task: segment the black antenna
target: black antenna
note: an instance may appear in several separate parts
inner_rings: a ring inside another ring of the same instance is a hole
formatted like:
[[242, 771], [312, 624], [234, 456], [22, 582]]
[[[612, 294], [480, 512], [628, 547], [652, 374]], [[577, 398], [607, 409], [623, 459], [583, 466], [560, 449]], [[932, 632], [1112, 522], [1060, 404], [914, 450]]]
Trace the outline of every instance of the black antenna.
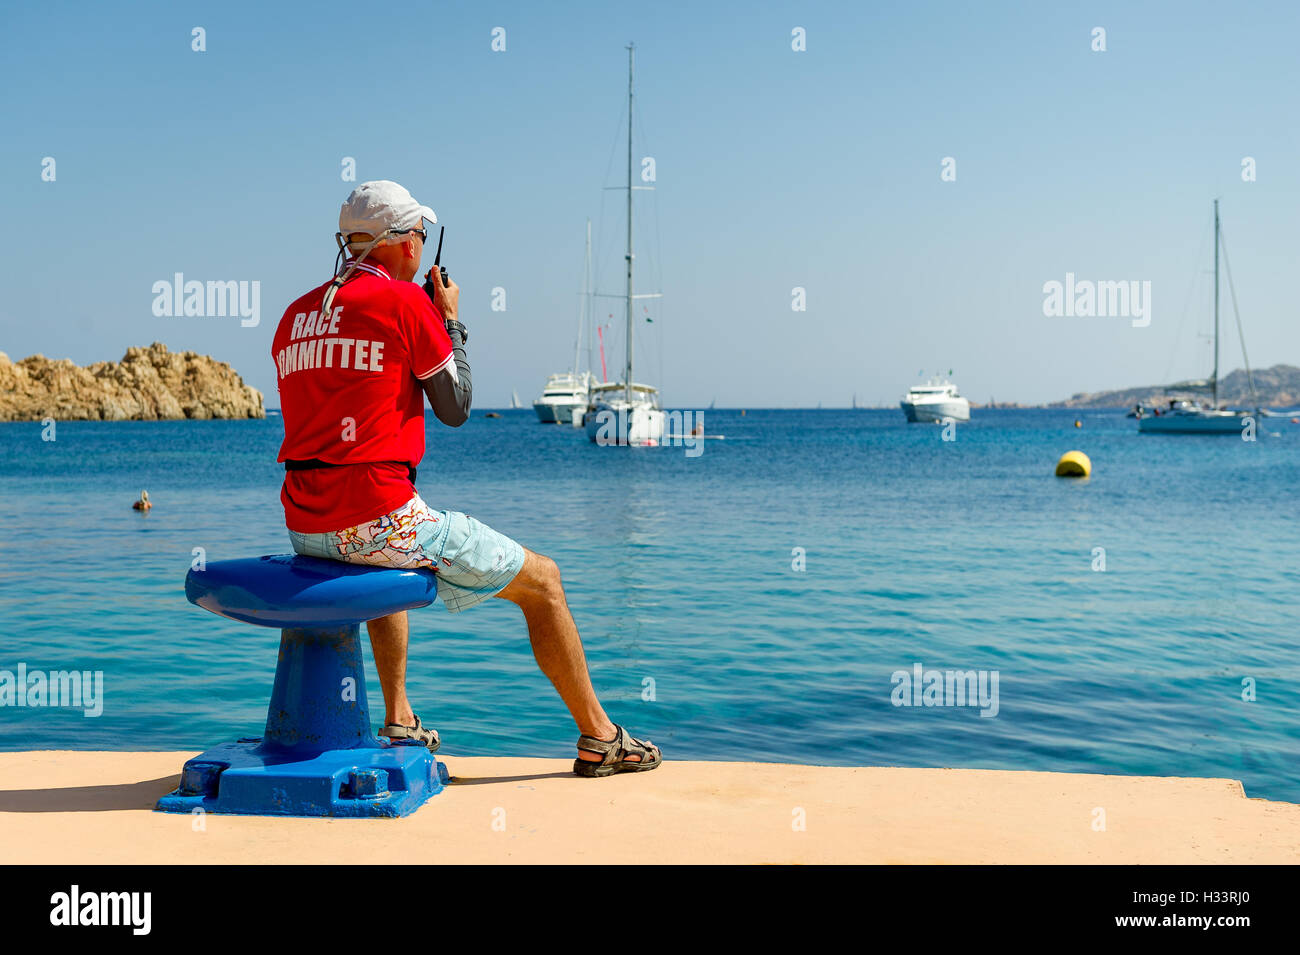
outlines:
[[435, 255], [434, 266], [439, 269], [442, 285], [446, 287], [448, 280], [447, 270], [439, 264], [445, 231], [445, 226], [440, 226], [440, 231], [437, 249]]

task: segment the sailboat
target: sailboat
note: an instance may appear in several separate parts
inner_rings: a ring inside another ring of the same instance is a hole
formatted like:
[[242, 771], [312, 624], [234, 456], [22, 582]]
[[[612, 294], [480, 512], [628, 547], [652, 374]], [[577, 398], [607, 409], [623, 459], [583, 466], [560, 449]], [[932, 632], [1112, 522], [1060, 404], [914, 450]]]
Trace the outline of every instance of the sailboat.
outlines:
[[517, 391], [518, 390], [512, 390], [512, 396], [511, 409], [518, 409], [522, 407]]
[[[540, 395], [532, 404], [540, 422], [579, 425], [590, 400], [590, 389], [597, 381], [591, 373], [590, 307], [591, 291], [591, 224], [588, 218], [586, 229], [586, 266], [573, 365], [571, 371], [549, 376]], [[587, 326], [587, 370], [579, 372], [583, 327]]]
[[[1177, 397], [1170, 399], [1166, 408], [1145, 409], [1140, 406], [1135, 410], [1139, 433], [1191, 433], [1242, 434], [1248, 412], [1227, 410], [1220, 407], [1218, 397], [1220, 324], [1219, 317], [1219, 262], [1221, 246], [1226, 251], [1221, 235], [1218, 199], [1214, 203], [1214, 364], [1210, 381], [1186, 381], [1170, 386], [1170, 390], [1187, 393], [1210, 391], [1211, 399], [1208, 408], [1194, 397]], [[1246, 353], [1244, 337], [1238, 314], [1237, 321], [1247, 375], [1255, 405], [1255, 417], [1260, 413]], [[1235, 314], [1236, 304], [1234, 291], [1233, 300]], [[1229, 268], [1229, 283], [1231, 289], [1231, 273]]]
[[602, 445], [628, 445], [657, 446], [662, 442], [665, 428], [665, 415], [661, 408], [657, 388], [635, 381], [633, 373], [634, 331], [634, 300], [646, 298], [658, 298], [658, 294], [634, 295], [633, 216], [633, 156], [632, 152], [634, 45], [629, 44], [627, 183], [626, 188], [627, 219], [626, 262], [626, 362], [622, 382], [602, 382], [593, 386], [584, 424], [589, 440]]

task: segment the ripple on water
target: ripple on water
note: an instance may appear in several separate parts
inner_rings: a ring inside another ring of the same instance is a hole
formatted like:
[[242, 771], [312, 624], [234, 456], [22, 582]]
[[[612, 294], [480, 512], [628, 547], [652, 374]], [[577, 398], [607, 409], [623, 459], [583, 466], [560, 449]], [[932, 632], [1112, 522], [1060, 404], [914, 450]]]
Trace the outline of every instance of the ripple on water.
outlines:
[[[579, 432], [538, 426], [518, 412], [451, 431], [431, 423], [419, 490], [432, 505], [461, 508], [559, 562], [596, 686], [615, 719], [664, 745], [670, 758], [781, 760], [836, 765], [955, 766], [1242, 778], [1250, 794], [1300, 801], [1300, 536], [1294, 533], [1300, 460], [1300, 428], [1284, 424], [1256, 445], [1223, 439], [1149, 440], [1118, 414], [1089, 415], [1083, 432], [1072, 428], [1075, 412], [983, 411], [948, 444], [936, 428], [904, 426], [896, 412], [710, 412], [710, 430], [729, 435], [693, 459], [676, 450], [596, 449]], [[66, 710], [0, 710], [0, 748], [23, 749], [62, 733], [61, 746], [133, 749], [198, 747], [259, 730], [276, 658], [275, 634], [212, 617], [185, 603], [181, 581], [198, 547], [208, 560], [288, 550], [278, 503], [278, 418], [263, 422], [62, 423], [57, 443], [41, 443], [36, 425], [0, 425], [0, 513], [10, 528], [33, 528], [0, 540], [0, 610], [7, 624], [0, 665], [104, 670], [106, 711], [96, 720]], [[535, 668], [517, 608], [495, 600], [462, 616], [436, 608], [413, 613], [409, 687], [417, 708], [457, 753], [569, 755], [576, 732], [546, 679]], [[998, 715], [986, 719], [977, 707], [894, 706], [894, 672], [925, 668], [997, 671]], [[1050, 466], [1067, 446], [1086, 450], [1097, 468], [1088, 482], [1054, 480]], [[157, 506], [142, 516], [127, 505], [146, 486]], [[376, 709], [380, 694], [370, 667], [367, 690]]]

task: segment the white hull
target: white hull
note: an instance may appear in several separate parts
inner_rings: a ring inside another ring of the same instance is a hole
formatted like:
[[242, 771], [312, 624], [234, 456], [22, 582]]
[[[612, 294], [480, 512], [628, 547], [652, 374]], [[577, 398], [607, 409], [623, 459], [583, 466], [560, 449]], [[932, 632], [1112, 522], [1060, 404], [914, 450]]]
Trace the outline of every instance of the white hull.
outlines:
[[1157, 415], [1145, 415], [1138, 419], [1138, 430], [1142, 433], [1189, 433], [1242, 435], [1246, 415], [1223, 411], [1217, 412], [1203, 411], [1199, 412], [1181, 413], [1176, 412]]
[[594, 381], [590, 374], [561, 373], [549, 376], [541, 395], [533, 401], [533, 407], [541, 423], [574, 424], [575, 420], [580, 420], [590, 400], [589, 390]]
[[949, 399], [936, 401], [910, 402], [905, 400], [899, 402], [908, 422], [939, 422], [949, 419], [962, 422], [970, 420], [970, 404], [965, 398]]
[[665, 416], [663, 411], [645, 402], [629, 402], [619, 399], [611, 401], [598, 401], [592, 410], [586, 414], [584, 425], [589, 440], [600, 445], [658, 446], [663, 440], [665, 428]]
[[575, 417], [580, 418], [586, 407], [586, 401], [547, 401], [539, 400], [534, 402], [533, 407], [541, 423], [574, 424]]

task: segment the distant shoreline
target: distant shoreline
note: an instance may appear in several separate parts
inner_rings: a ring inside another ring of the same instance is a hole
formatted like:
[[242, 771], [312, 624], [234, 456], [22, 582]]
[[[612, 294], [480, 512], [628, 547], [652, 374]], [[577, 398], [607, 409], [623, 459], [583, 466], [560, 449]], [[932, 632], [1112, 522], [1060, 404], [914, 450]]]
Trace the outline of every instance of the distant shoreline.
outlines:
[[[777, 412], [818, 412], [835, 413], [844, 412], [901, 413], [897, 405], [871, 406], [803, 406], [769, 407], [741, 406], [700, 409], [689, 405], [679, 406], [667, 406], [665, 410], [692, 410], [698, 413], [757, 414]], [[157, 418], [132, 418], [114, 419], [53, 417], [61, 423], [74, 424], [89, 423], [136, 424], [237, 421], [263, 421], [282, 417], [279, 408], [265, 408], [263, 415], [257, 417]], [[973, 411], [1083, 412], [1125, 414], [1131, 410], [1131, 406], [1008, 405], [986, 406], [971, 404]], [[507, 406], [483, 406], [473, 408], [472, 417], [481, 417], [489, 412], [498, 415], [517, 414], [530, 419], [534, 417], [531, 409], [520, 409]], [[40, 424], [43, 418], [0, 419], [0, 425]], [[1296, 408], [1263, 408], [1278, 417], [1294, 416], [1300, 409]]]

